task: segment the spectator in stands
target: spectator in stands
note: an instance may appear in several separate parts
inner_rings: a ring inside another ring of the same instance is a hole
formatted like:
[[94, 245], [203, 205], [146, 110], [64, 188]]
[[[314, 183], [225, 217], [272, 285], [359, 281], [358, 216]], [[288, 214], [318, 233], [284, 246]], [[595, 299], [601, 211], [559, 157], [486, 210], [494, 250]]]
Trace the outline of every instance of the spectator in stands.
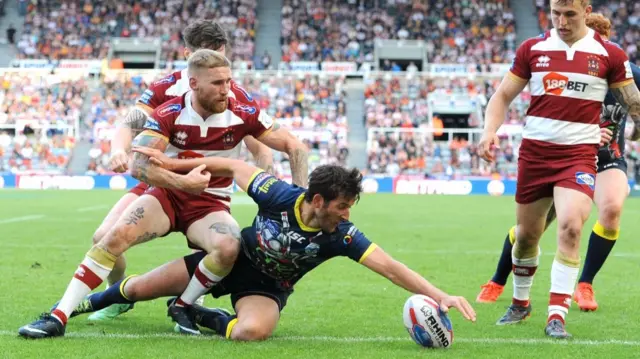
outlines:
[[16, 31], [17, 31], [13, 25], [14, 24], [10, 24], [6, 31], [7, 39], [8, 43], [11, 45], [15, 45], [15, 37]]
[[272, 58], [271, 60], [271, 55], [265, 50], [264, 54], [262, 55], [261, 60], [262, 68], [265, 69], [271, 69], [271, 64]]

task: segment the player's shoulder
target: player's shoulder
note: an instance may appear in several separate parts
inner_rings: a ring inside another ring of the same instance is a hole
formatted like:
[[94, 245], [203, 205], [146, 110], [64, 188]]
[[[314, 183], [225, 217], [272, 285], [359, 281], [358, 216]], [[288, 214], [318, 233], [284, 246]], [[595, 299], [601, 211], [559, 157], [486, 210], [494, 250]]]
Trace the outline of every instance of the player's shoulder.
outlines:
[[603, 46], [609, 56], [626, 56], [625, 52], [622, 47], [618, 44], [612, 41], [603, 39], [598, 35], [596, 33], [596, 35], [595, 39]]
[[234, 80], [231, 80], [230, 88], [231, 92], [234, 96], [234, 99], [240, 102], [251, 105], [256, 106], [255, 100], [251, 94]]
[[250, 180], [248, 189], [252, 194], [257, 195], [261, 194], [268, 195], [272, 195], [275, 200], [274, 204], [281, 206], [294, 205], [300, 196], [306, 192], [306, 189], [293, 185], [287, 183], [264, 171], [255, 172], [253, 179]]
[[228, 105], [227, 110], [244, 120], [249, 118], [254, 117], [259, 113], [259, 109], [256, 105], [244, 103], [236, 99], [229, 97], [228, 100]]
[[165, 102], [153, 110], [152, 117], [157, 119], [172, 118], [176, 118], [185, 107], [185, 95], [173, 98]]
[[520, 48], [528, 50], [531, 50], [535, 45], [548, 40], [551, 38], [551, 33], [550, 31], [546, 31], [536, 36], [528, 38], [521, 43]]
[[180, 80], [182, 75], [181, 71], [176, 71], [160, 79], [153, 82], [150, 86], [151, 89], [156, 89], [167, 88], [173, 85], [179, 81], [177, 80]]
[[359, 231], [355, 224], [354, 223], [350, 221], [345, 220], [343, 221], [342, 221], [338, 224], [336, 232], [343, 236], [347, 236], [354, 237]]

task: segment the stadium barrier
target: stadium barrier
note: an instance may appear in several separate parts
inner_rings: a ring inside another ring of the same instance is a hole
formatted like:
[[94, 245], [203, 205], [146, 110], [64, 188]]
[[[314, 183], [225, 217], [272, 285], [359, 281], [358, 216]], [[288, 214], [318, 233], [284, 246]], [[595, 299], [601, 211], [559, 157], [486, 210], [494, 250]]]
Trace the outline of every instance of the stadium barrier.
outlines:
[[[483, 195], [500, 196], [505, 195], [510, 196], [515, 194], [516, 186], [516, 181], [511, 179], [503, 179], [479, 178], [450, 180], [444, 179], [433, 179], [416, 176], [401, 175], [396, 177], [384, 176], [364, 176], [363, 185], [365, 193], [384, 193], [426, 195]], [[52, 189], [75, 190], [85, 190], [102, 189], [123, 190], [132, 188], [139, 182], [129, 175], [78, 175], [74, 176], [38, 174], [29, 174], [27, 175], [4, 175], [0, 177], [0, 188], [10, 188], [30, 190]], [[634, 182], [630, 180], [629, 185], [633, 188]], [[284, 181], [290, 182], [292, 178], [288, 177]], [[633, 190], [631, 196], [637, 195]], [[236, 186], [235, 191], [241, 191]]]
[[[271, 71], [276, 72], [312, 73], [335, 74], [361, 76], [384, 73], [376, 68], [374, 63], [370, 62], [359, 63], [346, 61], [339, 62], [327, 61], [322, 62], [314, 61], [294, 61], [290, 62], [281, 62], [279, 68]], [[49, 70], [64, 70], [77, 71], [97, 75], [109, 70], [123, 70], [121, 69], [110, 69], [108, 62], [104, 60], [65, 59], [61, 60], [33, 59], [14, 59], [7, 68], [0, 68], [0, 71]], [[480, 68], [476, 65], [446, 64], [432, 64], [426, 63], [421, 75], [433, 78], [455, 78], [459, 77], [474, 78], [500, 78], [510, 69], [510, 64], [496, 63], [484, 65]], [[186, 68], [187, 61], [168, 61], [162, 63], [155, 71], [165, 72], [170, 69], [176, 71]], [[234, 61], [234, 70], [241, 70], [254, 71], [247, 61]], [[396, 75], [414, 76], [410, 73], [392, 73]]]

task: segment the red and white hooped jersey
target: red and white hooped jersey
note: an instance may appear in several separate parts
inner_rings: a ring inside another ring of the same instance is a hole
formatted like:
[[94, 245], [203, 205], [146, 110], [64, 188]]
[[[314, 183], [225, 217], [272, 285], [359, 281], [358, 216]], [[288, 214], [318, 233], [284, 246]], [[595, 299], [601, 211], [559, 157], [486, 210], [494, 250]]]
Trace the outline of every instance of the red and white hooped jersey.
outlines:
[[[627, 85], [633, 81], [633, 77], [627, 55], [616, 44], [604, 40], [591, 28], [585, 37], [570, 46], [560, 39], [555, 28], [535, 38], [528, 39], [518, 48], [514, 62], [508, 75], [516, 81], [528, 81], [531, 92], [531, 103], [526, 115], [523, 133], [523, 148], [526, 152], [527, 146], [541, 147], [548, 145], [557, 150], [556, 145], [565, 145], [560, 149], [567, 151], [591, 149], [595, 157], [600, 139], [599, 123], [601, 107], [608, 89]], [[566, 148], [567, 144], [573, 149]]]
[[[166, 102], [175, 98], [183, 95], [190, 90], [187, 69], [175, 72], [167, 76], [152, 83], [143, 93], [137, 101], [137, 104], [141, 104], [148, 107], [152, 110]], [[233, 98], [243, 103], [248, 104], [259, 109], [259, 106], [252, 96], [242, 87], [232, 80], [228, 97]]]
[[[271, 130], [274, 122], [272, 118], [258, 108], [229, 98], [227, 108], [224, 112], [212, 115], [204, 119], [194, 110], [191, 104], [191, 98], [193, 93], [190, 91], [169, 101], [156, 108], [148, 118], [144, 126], [145, 130], [150, 131], [163, 138], [169, 143], [165, 151], [167, 156], [176, 158], [222, 157], [226, 158], [241, 159], [241, 144], [245, 136], [252, 136], [258, 138]], [[228, 201], [233, 191], [232, 178], [212, 176], [209, 185], [205, 192]]]

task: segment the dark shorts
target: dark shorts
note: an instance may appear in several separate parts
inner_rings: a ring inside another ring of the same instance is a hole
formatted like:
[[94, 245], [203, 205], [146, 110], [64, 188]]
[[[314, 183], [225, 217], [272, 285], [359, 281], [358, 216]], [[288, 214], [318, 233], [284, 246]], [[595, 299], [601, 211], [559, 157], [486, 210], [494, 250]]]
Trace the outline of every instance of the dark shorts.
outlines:
[[618, 169], [622, 171], [626, 174], [627, 172], [627, 163], [625, 158], [623, 157], [613, 159], [609, 157], [602, 158], [599, 156], [597, 167], [597, 172], [599, 173], [611, 169]]
[[[214, 197], [207, 194], [197, 195], [192, 195], [185, 192], [172, 190], [156, 187], [149, 187], [144, 194], [153, 196], [159, 201], [165, 213], [169, 218], [171, 227], [168, 233], [175, 232], [181, 232], [186, 235], [188, 228], [195, 222], [214, 212], [225, 211], [230, 213], [229, 202]], [[195, 249], [202, 249], [189, 242], [188, 243], [189, 247]]]
[[[288, 297], [294, 291], [291, 289], [284, 289], [279, 286], [280, 282], [262, 273], [254, 267], [246, 256], [241, 252], [231, 272], [220, 282], [213, 287], [209, 292], [214, 298], [218, 298], [228, 294], [230, 295], [231, 302], [234, 308], [236, 304], [241, 298], [254, 295], [266, 297], [275, 300], [281, 312], [286, 305]], [[202, 252], [198, 252], [184, 257], [184, 260], [190, 277], [193, 275], [199, 263], [207, 253]]]
[[129, 189], [129, 193], [136, 194], [134, 195], [140, 196], [148, 189], [149, 185], [143, 182], [140, 182], [134, 187], [130, 190]]

